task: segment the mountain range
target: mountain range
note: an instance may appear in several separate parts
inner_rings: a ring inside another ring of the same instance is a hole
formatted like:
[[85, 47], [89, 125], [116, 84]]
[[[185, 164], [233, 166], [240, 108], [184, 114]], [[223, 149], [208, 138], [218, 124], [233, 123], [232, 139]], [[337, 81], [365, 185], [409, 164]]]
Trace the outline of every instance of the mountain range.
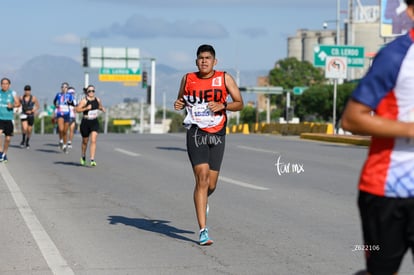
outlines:
[[[61, 82], [67, 82], [76, 89], [78, 96], [82, 96], [82, 89], [85, 83], [85, 70], [80, 63], [73, 59], [67, 57], [47, 55], [41, 55], [33, 58], [25, 63], [22, 67], [15, 71], [11, 72], [2, 72], [2, 77], [8, 77], [11, 81], [11, 89], [15, 90], [18, 95], [22, 95], [24, 86], [28, 84], [32, 86], [32, 94], [37, 96], [41, 105], [51, 105], [55, 95], [60, 91]], [[147, 97], [146, 90], [142, 88], [140, 83], [136, 86], [130, 86], [126, 85], [122, 82], [99, 82], [98, 69], [94, 69], [88, 68], [89, 76], [89, 83], [94, 85], [97, 92], [97, 96], [101, 98], [105, 106], [108, 107], [124, 102], [125, 100], [146, 101]], [[177, 94], [182, 76], [189, 71], [184, 71], [161, 64], [156, 64], [156, 104], [159, 108], [165, 103], [166, 109], [171, 109]], [[266, 76], [270, 69], [267, 70], [240, 71], [240, 86], [256, 86], [258, 76]], [[252, 94], [244, 94], [243, 96], [245, 101], [254, 101], [256, 97]], [[236, 78], [236, 73], [234, 69], [224, 70]]]

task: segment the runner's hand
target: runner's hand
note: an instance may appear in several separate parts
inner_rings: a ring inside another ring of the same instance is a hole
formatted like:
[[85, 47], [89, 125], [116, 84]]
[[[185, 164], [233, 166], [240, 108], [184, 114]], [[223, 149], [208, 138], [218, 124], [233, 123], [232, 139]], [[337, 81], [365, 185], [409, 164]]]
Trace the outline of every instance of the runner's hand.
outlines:
[[209, 109], [213, 112], [218, 112], [224, 109], [225, 109], [225, 107], [223, 103], [219, 102], [216, 102], [212, 101], [208, 103], [208, 105]]
[[179, 98], [181, 99], [177, 99], [174, 104], [174, 109], [176, 110], [180, 110], [184, 109], [185, 105], [185, 102], [183, 98]]

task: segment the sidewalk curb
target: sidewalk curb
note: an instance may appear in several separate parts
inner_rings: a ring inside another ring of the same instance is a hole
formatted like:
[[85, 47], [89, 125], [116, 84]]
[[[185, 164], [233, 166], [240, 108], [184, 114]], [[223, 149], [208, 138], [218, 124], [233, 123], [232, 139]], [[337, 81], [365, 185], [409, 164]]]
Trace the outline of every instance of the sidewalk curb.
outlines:
[[301, 139], [306, 139], [322, 141], [331, 142], [350, 144], [354, 145], [365, 146], [369, 146], [372, 139], [368, 136], [350, 135], [326, 134], [310, 133], [303, 133], [299, 135]]

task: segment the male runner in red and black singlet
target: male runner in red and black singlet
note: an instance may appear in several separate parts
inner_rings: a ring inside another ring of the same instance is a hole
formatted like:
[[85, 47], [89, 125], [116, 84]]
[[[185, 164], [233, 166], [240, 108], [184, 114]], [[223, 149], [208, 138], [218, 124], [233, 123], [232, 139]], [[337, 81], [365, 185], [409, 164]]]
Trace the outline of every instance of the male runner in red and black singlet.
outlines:
[[[186, 140], [188, 156], [192, 165], [195, 178], [194, 201], [197, 218], [200, 230], [199, 241], [200, 245], [210, 245], [214, 242], [209, 238], [206, 220], [208, 209], [208, 196], [212, 194], [215, 190], [224, 153], [227, 118], [226, 111], [240, 111], [243, 107], [243, 101], [238, 86], [232, 77], [225, 72], [213, 70], [217, 62], [214, 48], [209, 45], [201, 45], [197, 51], [196, 65], [199, 71], [186, 74], [182, 79], [177, 99], [174, 104], [175, 110], [179, 110], [186, 109], [187, 114], [184, 120], [184, 124], [187, 129], [187, 136]], [[231, 102], [227, 102], [228, 95], [232, 98]]]

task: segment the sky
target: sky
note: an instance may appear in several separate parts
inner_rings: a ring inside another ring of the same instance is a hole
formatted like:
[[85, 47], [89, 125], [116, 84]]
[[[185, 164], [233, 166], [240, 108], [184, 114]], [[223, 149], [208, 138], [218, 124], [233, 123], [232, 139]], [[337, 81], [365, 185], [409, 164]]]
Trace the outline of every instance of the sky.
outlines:
[[[238, 70], [271, 70], [277, 61], [287, 57], [287, 38], [294, 35], [298, 29], [321, 29], [324, 21], [328, 21], [328, 29], [336, 29], [337, 0], [155, 0], [39, 0], [35, 1], [19, 0], [2, 0], [2, 43], [0, 43], [0, 71], [17, 70], [34, 57], [46, 54], [69, 57], [81, 62], [81, 44], [85, 42], [92, 47], [139, 48], [141, 58], [155, 58], [157, 64], [163, 64], [182, 70], [195, 70], [195, 51], [200, 44], [212, 44], [215, 48], [218, 61], [217, 68], [230, 68]], [[341, 24], [346, 16], [348, 0], [340, 0]], [[364, 5], [376, 4], [379, 0], [359, 0]]]

